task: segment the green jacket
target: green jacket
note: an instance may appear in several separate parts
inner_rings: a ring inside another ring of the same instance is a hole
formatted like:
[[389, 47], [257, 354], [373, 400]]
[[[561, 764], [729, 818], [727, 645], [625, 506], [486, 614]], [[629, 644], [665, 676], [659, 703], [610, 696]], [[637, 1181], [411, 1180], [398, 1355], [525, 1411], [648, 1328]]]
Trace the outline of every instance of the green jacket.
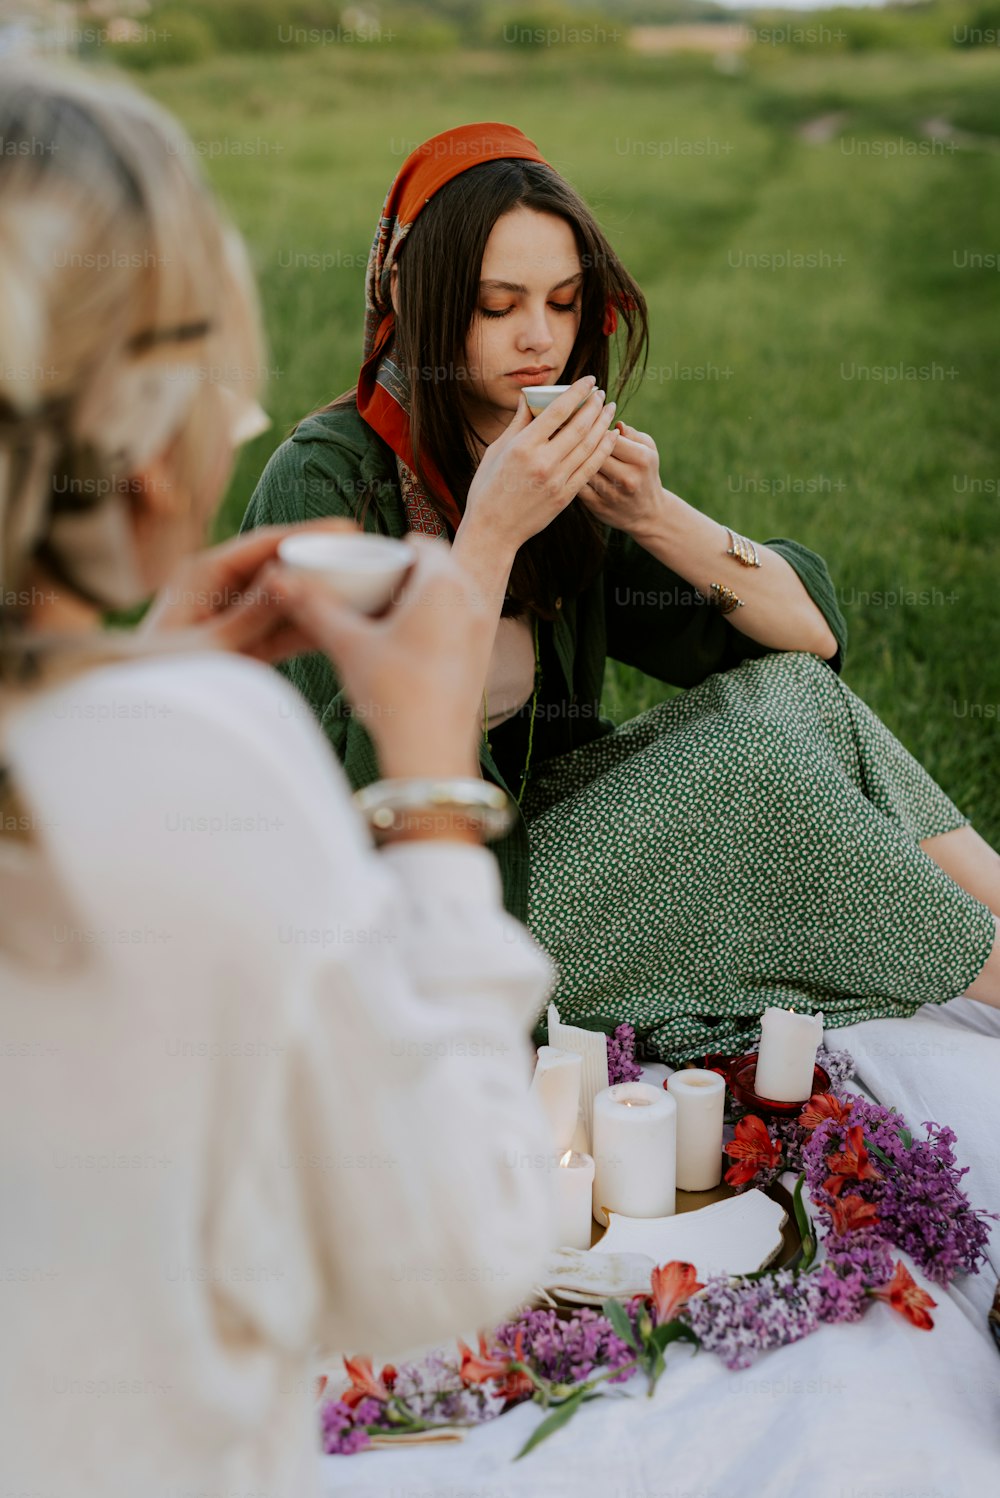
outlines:
[[[717, 610], [694, 598], [694, 588], [622, 532], [610, 530], [603, 572], [577, 597], [561, 600], [553, 623], [540, 622], [539, 642], [543, 665], [532, 763], [537, 764], [614, 730], [599, 710], [607, 656], [680, 688], [692, 686], [747, 659], [772, 652], [729, 625]], [[407, 530], [394, 453], [352, 407], [308, 416], [270, 458], [248, 507], [241, 530], [332, 515], [354, 517], [365, 505], [364, 528], [398, 538]], [[326, 656], [312, 652], [279, 667], [312, 705], [355, 790], [380, 776], [374, 746], [360, 721], [354, 716]], [[839, 645], [830, 667], [839, 671], [848, 633], [826, 565], [820, 557], [793, 540], [771, 538], [765, 544], [786, 558], [825, 617]], [[500, 867], [507, 909], [524, 922], [528, 916], [529, 836], [521, 814], [509, 835], [492, 846]], [[484, 776], [510, 789], [484, 740], [479, 753]]]

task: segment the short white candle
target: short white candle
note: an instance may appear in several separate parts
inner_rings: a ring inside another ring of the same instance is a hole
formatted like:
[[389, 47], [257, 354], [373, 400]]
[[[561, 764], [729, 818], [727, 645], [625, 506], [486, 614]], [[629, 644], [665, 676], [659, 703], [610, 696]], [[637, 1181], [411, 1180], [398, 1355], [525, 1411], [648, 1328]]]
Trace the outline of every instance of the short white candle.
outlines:
[[678, 1189], [685, 1191], [703, 1191], [719, 1186], [722, 1174], [722, 1148], [725, 1083], [723, 1077], [716, 1072], [702, 1069], [684, 1068], [673, 1073], [668, 1079], [667, 1087], [676, 1104], [677, 1154], [676, 1184]]
[[812, 1016], [770, 1006], [765, 1010], [761, 1020], [762, 1034], [755, 1075], [754, 1091], [763, 1099], [779, 1102], [805, 1102], [812, 1094], [817, 1050], [823, 1035], [823, 1015]]
[[676, 1162], [676, 1103], [665, 1090], [643, 1082], [621, 1083], [599, 1092], [594, 1100], [593, 1150], [595, 1162], [594, 1217], [600, 1224], [607, 1225], [605, 1208], [629, 1217], [658, 1217], [671, 1215], [675, 1212]]
[[538, 1049], [536, 1067], [530, 1090], [537, 1095], [549, 1121], [555, 1147], [560, 1155], [570, 1147], [575, 1133], [580, 1109], [583, 1059], [580, 1055], [554, 1046], [543, 1045]]
[[560, 1160], [555, 1175], [557, 1236], [557, 1246], [588, 1250], [591, 1246], [592, 1226], [592, 1193], [595, 1171], [595, 1161], [590, 1155], [567, 1151]]

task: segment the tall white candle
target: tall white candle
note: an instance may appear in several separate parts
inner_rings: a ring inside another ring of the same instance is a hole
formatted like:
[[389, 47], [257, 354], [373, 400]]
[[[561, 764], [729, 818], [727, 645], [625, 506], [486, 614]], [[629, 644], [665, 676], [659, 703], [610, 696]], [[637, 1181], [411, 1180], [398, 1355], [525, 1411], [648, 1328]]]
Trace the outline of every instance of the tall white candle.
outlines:
[[582, 1057], [581, 1112], [582, 1125], [578, 1136], [585, 1150], [591, 1153], [593, 1106], [593, 1100], [597, 1093], [607, 1088], [609, 1082], [607, 1052], [607, 1036], [602, 1032], [588, 1031], [582, 1028], [561, 1023], [555, 1004], [548, 1005], [548, 1039], [550, 1044], [558, 1048], [577, 1053]]
[[592, 1232], [592, 1194], [596, 1163], [590, 1155], [567, 1151], [559, 1161], [559, 1166], [555, 1173], [557, 1235], [557, 1246], [582, 1249], [590, 1249]]
[[708, 1070], [685, 1068], [673, 1073], [668, 1079], [667, 1087], [676, 1104], [677, 1156], [676, 1180], [677, 1188], [683, 1191], [702, 1191], [712, 1189], [720, 1183], [722, 1174], [722, 1144], [725, 1095], [725, 1081], [719, 1073]]
[[762, 1034], [755, 1075], [754, 1089], [759, 1097], [778, 1102], [805, 1102], [811, 1096], [817, 1051], [823, 1032], [823, 1014], [812, 1016], [770, 1006], [765, 1010], [761, 1020]]
[[629, 1217], [656, 1217], [672, 1215], [675, 1211], [676, 1165], [676, 1105], [674, 1099], [662, 1089], [643, 1082], [629, 1082], [609, 1087], [595, 1096], [593, 1127], [595, 1170], [594, 1195], [594, 1218], [606, 1226], [605, 1208]]
[[556, 1150], [561, 1155], [570, 1148], [576, 1129], [580, 1107], [583, 1060], [579, 1054], [551, 1046], [542, 1046], [538, 1049], [536, 1066], [530, 1089], [537, 1095], [548, 1118]]

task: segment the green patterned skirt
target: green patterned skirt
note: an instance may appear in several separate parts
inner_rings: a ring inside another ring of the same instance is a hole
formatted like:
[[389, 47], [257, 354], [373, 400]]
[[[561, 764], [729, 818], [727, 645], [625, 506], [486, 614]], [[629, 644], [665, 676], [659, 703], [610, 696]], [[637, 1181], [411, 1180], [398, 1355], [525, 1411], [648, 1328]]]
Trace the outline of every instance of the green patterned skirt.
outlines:
[[709, 1051], [742, 1051], [759, 1035], [758, 1017], [769, 1003], [824, 1015], [830, 1028], [887, 1016], [909, 1017], [921, 1004], [954, 998], [977, 977], [991, 950], [995, 930], [990, 909], [958, 886], [920, 849], [918, 841], [968, 824], [958, 809], [870, 709], [815, 655], [788, 651], [749, 661], [655, 707], [599, 740], [539, 766], [524, 796], [532, 854], [528, 926], [559, 967], [555, 1001], [564, 1020], [598, 1028], [627, 1021], [648, 1032], [644, 1054], [673, 1064]]

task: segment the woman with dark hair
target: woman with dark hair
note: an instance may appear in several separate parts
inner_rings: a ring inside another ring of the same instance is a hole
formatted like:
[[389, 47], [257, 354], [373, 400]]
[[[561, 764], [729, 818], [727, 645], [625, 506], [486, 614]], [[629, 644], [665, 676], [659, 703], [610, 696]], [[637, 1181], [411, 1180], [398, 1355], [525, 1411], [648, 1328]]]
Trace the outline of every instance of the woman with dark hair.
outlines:
[[[563, 1018], [599, 1028], [629, 1020], [647, 1031], [649, 1053], [673, 1062], [710, 1050], [745, 1048], [767, 1003], [823, 1012], [830, 1026], [911, 1012], [961, 993], [1000, 1003], [1000, 860], [916, 761], [839, 678], [847, 634], [825, 562], [793, 539], [748, 540], [702, 513], [662, 485], [655, 440], [621, 421], [604, 401], [615, 339], [619, 398], [643, 370], [648, 340], [645, 300], [580, 197], [518, 129], [490, 122], [452, 129], [425, 142], [403, 163], [383, 206], [367, 269], [364, 359], [356, 387], [303, 421], [267, 464], [243, 527], [330, 515], [356, 515], [370, 531], [446, 535], [498, 619], [491, 651], [482, 657], [481, 772], [517, 796], [521, 819], [496, 849], [509, 910], [523, 917], [560, 969], [556, 998]], [[352, 715], [327, 659], [316, 653], [282, 666], [311, 703], [355, 787], [377, 778], [377, 760], [361, 714]], [[616, 729], [599, 712], [607, 656], [688, 690]], [[523, 390], [539, 384], [571, 387], [533, 420]]]

